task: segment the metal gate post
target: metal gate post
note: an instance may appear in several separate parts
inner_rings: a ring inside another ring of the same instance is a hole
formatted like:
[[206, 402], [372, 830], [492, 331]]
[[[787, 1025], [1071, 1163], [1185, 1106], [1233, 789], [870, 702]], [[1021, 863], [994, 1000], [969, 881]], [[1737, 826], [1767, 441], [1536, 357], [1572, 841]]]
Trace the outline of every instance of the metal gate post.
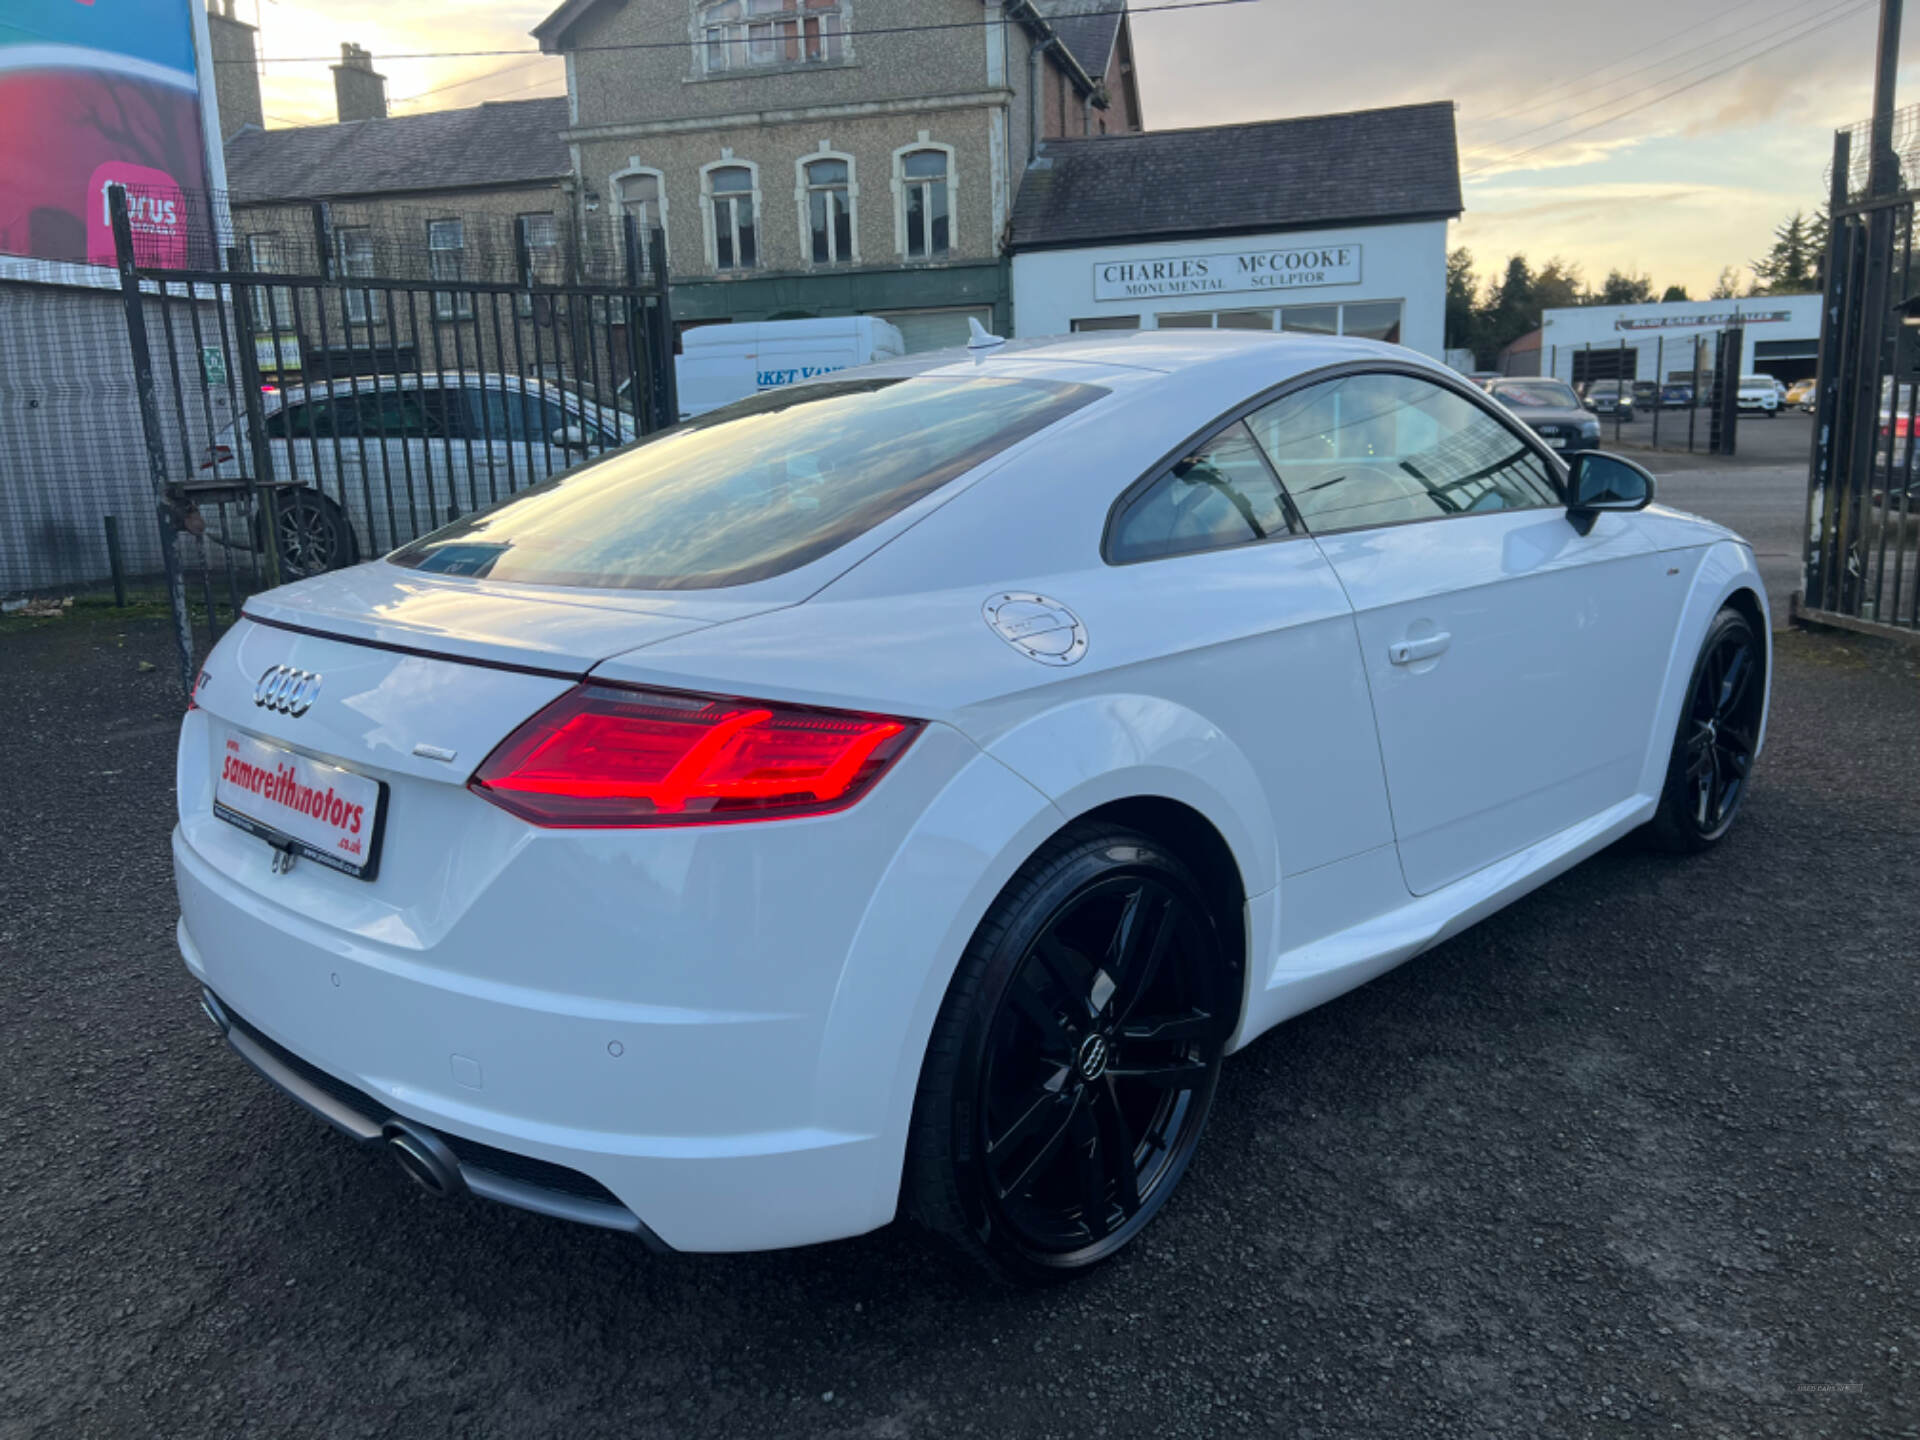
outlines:
[[[263, 522], [263, 550], [270, 587], [281, 585], [278, 521], [273, 457], [266, 432], [256, 340], [251, 311], [252, 287], [241, 277], [246, 269], [238, 246], [226, 250], [227, 269], [234, 277], [231, 287], [243, 390], [244, 417], [253, 464], [248, 487]], [[277, 328], [269, 335], [278, 372], [279, 338]], [[265, 290], [271, 319], [272, 303], [271, 290]]]
[[661, 423], [664, 428], [679, 422], [677, 403], [677, 373], [675, 365], [675, 344], [670, 294], [670, 278], [664, 228], [654, 228], [650, 233], [650, 254], [655, 292], [656, 350], [663, 399]]
[[1664, 388], [1664, 336], [1656, 336], [1656, 371], [1653, 378], [1654, 392], [1652, 430], [1652, 448], [1657, 451], [1659, 447], [1659, 425], [1662, 406], [1662, 392]]
[[1838, 412], [1840, 358], [1851, 279], [1842, 240], [1848, 228], [1840, 212], [1848, 200], [1851, 163], [1851, 134], [1843, 129], [1835, 134], [1828, 207], [1829, 233], [1822, 275], [1824, 291], [1819, 339], [1816, 354], [1815, 399], [1805, 519], [1801, 605], [1816, 609], [1826, 607], [1825, 535], [1834, 518], [1833, 483], [1836, 471], [1835, 424]]
[[179, 528], [168, 494], [165, 447], [139, 279], [137, 271], [125, 187], [115, 183], [107, 189], [108, 209], [122, 294], [156, 518], [159, 527], [164, 575], [173, 621], [183, 695], [190, 698], [194, 681], [193, 635], [176, 545]]

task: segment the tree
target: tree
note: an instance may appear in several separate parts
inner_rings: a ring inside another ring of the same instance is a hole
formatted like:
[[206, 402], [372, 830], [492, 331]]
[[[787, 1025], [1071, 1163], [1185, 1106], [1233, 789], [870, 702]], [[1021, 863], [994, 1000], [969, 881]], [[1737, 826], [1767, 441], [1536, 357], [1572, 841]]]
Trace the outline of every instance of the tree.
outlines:
[[1740, 294], [1740, 270], [1736, 267], [1729, 265], [1722, 268], [1708, 299], [1717, 300], [1726, 300], [1738, 298]]
[[1661, 297], [1662, 303], [1687, 302], [1691, 300], [1685, 287], [1677, 284], [1668, 286]]
[[1471, 252], [1463, 246], [1450, 251], [1447, 257], [1445, 317], [1445, 343], [1450, 347], [1475, 350], [1480, 327], [1475, 302], [1478, 285], [1474, 272]]
[[1561, 257], [1555, 256], [1549, 260], [1534, 278], [1533, 292], [1538, 311], [1560, 308], [1569, 308], [1585, 303], [1584, 287], [1579, 266], [1564, 261]]
[[1796, 210], [1788, 219], [1775, 228], [1773, 245], [1765, 258], [1753, 262], [1751, 268], [1755, 277], [1755, 293], [1774, 294], [1810, 293], [1817, 288], [1816, 275], [1818, 255], [1814, 245], [1813, 229], [1802, 211]]
[[1482, 317], [1481, 347], [1484, 353], [1493, 354], [1540, 325], [1539, 305], [1535, 293], [1535, 278], [1524, 256], [1514, 255], [1509, 260], [1502, 278], [1490, 285]]
[[1601, 288], [1599, 303], [1606, 305], [1618, 305], [1648, 303], [1654, 298], [1650, 276], [1628, 274], [1617, 270], [1610, 270]]

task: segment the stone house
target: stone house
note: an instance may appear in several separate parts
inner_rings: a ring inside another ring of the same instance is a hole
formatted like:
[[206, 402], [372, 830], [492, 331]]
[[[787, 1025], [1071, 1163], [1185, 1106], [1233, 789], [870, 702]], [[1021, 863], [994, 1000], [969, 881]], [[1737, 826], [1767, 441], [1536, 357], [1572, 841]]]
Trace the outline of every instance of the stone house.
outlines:
[[1138, 130], [1140, 123], [1126, 18], [1110, 0], [1059, 0], [1046, 11], [1025, 0], [600, 0], [567, 0], [533, 30], [543, 49], [567, 58], [568, 147], [582, 216], [630, 211], [665, 231], [676, 317], [682, 324], [844, 314], [878, 314], [899, 326], [913, 350], [964, 341], [970, 316], [1006, 331], [1011, 315], [1004, 244], [1015, 193], [1043, 138]]

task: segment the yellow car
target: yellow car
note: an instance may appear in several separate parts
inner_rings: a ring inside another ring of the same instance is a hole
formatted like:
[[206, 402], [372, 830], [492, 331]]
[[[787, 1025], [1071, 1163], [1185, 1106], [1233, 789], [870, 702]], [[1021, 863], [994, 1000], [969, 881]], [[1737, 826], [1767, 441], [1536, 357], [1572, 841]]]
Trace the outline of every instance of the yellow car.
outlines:
[[1799, 406], [1811, 399], [1816, 382], [1810, 378], [1791, 385], [1787, 390], [1784, 403], [1788, 406]]

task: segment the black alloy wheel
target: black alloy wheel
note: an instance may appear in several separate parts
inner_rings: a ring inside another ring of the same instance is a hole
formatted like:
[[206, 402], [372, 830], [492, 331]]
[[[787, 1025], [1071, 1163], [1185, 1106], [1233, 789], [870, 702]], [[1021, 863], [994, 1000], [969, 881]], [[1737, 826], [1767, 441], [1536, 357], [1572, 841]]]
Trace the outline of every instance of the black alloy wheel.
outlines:
[[1665, 790], [1652, 827], [1655, 838], [1667, 848], [1684, 852], [1699, 851], [1717, 842], [1730, 830], [1749, 788], [1765, 700], [1764, 648], [1748, 619], [1729, 608], [1718, 615], [1704, 640], [1682, 711]]
[[1224, 1052], [1238, 1014], [1241, 965], [1227, 954], [1201, 888], [1179, 860], [1145, 837], [1106, 828], [1066, 832], [1026, 866], [984, 921], [956, 976], [936, 1028], [917, 1101], [908, 1199], [917, 1216], [1003, 1277], [1032, 1284], [1077, 1274], [1122, 1249], [1158, 1212], [1182, 1176], [1204, 1126]]

